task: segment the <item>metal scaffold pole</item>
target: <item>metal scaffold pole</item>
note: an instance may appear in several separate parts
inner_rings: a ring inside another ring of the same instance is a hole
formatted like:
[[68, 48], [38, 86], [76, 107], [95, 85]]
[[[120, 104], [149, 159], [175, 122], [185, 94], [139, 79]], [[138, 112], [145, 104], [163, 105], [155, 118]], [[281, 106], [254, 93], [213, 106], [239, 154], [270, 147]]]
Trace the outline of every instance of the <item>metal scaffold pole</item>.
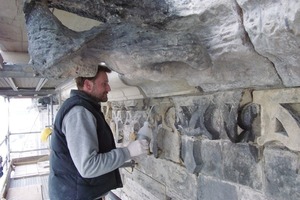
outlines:
[[7, 110], [7, 116], [8, 114], [7, 118], [8, 116], [7, 120], [8, 118], [7, 125], [7, 138], [6, 136], [7, 140], [7, 161], [9, 164], [10, 160], [10, 125], [9, 127], [10, 121], [10, 112], [9, 105], [10, 101], [9, 97], [6, 98]]

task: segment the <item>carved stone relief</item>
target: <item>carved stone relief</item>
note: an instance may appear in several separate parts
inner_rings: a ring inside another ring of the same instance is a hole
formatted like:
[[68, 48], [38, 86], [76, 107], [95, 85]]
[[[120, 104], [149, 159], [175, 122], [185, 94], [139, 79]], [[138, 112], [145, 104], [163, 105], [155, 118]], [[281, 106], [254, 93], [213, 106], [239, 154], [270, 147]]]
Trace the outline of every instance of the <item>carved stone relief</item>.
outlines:
[[262, 146], [270, 142], [278, 142], [289, 148], [291, 150], [296, 151], [300, 151], [300, 88], [293, 88], [291, 89], [282, 89], [262, 91], [253, 91], [253, 101], [261, 106], [261, 136], [257, 138], [257, 143]]
[[157, 131], [158, 132], [154, 131], [155, 139], [153, 143], [153, 153], [155, 157], [162, 157], [168, 160], [172, 160], [174, 162], [180, 163], [180, 155], [179, 157], [180, 149], [180, 135], [174, 125], [175, 123], [175, 109], [172, 105], [172, 107], [166, 107], [161, 111], [162, 116], [159, 121], [156, 122], [158, 126], [157, 127]]
[[294, 151], [300, 151], [300, 105], [299, 101], [300, 95], [300, 89], [295, 89], [255, 91], [253, 92], [241, 90], [215, 93], [210, 95], [166, 98], [146, 100], [139, 100], [139, 102], [131, 102], [116, 104], [112, 106], [112, 109], [106, 107], [106, 116], [112, 116], [110, 123], [115, 136], [118, 142], [125, 145], [129, 142], [135, 140], [136, 134], [146, 120], [148, 121], [152, 129], [152, 133], [150, 145], [150, 151], [153, 157], [169, 160], [175, 163], [183, 163], [189, 172], [197, 174], [201, 172], [202, 165], [201, 150], [202, 140], [228, 140], [234, 143], [253, 143], [262, 146], [269, 142], [276, 141]]
[[233, 143], [242, 142], [254, 141], [255, 136], [254, 133], [253, 123], [257, 116], [260, 108], [255, 104], [251, 104], [251, 99], [245, 102], [242, 101], [245, 92], [239, 91], [234, 92], [218, 93], [211, 95], [206, 95], [195, 97], [184, 97], [175, 99], [177, 115], [176, 126], [179, 131], [183, 134], [189, 136], [206, 138], [211, 140], [224, 139], [228, 139]]

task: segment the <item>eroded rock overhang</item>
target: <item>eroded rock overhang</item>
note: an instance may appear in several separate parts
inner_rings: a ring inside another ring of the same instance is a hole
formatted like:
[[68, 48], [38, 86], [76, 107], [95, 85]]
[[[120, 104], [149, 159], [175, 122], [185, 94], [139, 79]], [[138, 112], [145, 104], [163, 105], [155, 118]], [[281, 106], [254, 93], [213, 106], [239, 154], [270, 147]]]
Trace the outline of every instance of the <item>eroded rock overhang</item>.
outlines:
[[[299, 33], [300, 27], [299, 2], [281, 0], [258, 2], [247, 0], [198, 1], [194, 0], [188, 2], [176, 0], [134, 1], [121, 1], [115, 0], [107, 2], [93, 1], [55, 1], [41, 2], [32, 0], [25, 3], [24, 9], [29, 39], [29, 51], [32, 63], [36, 71], [44, 76], [56, 77], [91, 76], [95, 73], [95, 68], [100, 62], [104, 62], [112, 69], [117, 72], [125, 84], [140, 87], [147, 97], [167, 96], [165, 95], [196, 93], [200, 91], [207, 92], [241, 88], [266, 88], [295, 87], [300, 85], [300, 73], [299, 69], [300, 57], [299, 45], [300, 39]], [[76, 32], [67, 28], [50, 12], [49, 8], [57, 8], [86, 17], [101, 21], [100, 26], [84, 32]]]

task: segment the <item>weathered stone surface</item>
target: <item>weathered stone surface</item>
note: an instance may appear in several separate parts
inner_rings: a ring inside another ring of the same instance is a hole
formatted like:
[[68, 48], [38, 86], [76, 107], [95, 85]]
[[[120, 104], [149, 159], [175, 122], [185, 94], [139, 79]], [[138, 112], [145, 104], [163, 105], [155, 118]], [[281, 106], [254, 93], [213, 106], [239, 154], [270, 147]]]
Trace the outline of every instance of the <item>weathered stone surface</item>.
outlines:
[[104, 22], [108, 22], [113, 23], [121, 22], [125, 20], [130, 21], [134, 21], [138, 20], [139, 23], [151, 24], [156, 23], [161, 23], [165, 18], [169, 16], [169, 9], [166, 1], [152, 1], [150, 2], [146, 0], [112, 0], [108, 2], [104, 1], [90, 0], [83, 2], [79, 0], [65, 0], [63, 1], [49, 1], [49, 6], [54, 7], [71, 12], [77, 13], [82, 16], [87, 17]]
[[[123, 180], [125, 184], [123, 189], [122, 189], [128, 199], [134, 199], [153, 200], [157, 200], [166, 199], [166, 190], [165, 185], [162, 184], [158, 182], [154, 179], [144, 174], [137, 170], [135, 170], [131, 173], [127, 172], [126, 170], [122, 170], [122, 173], [124, 176]], [[124, 198], [121, 196], [122, 199], [126, 199]]]
[[255, 138], [255, 134], [257, 131], [257, 123], [258, 125], [260, 121], [259, 120], [260, 108], [258, 104], [253, 103], [249, 103], [245, 105], [240, 109], [240, 110], [238, 118], [238, 124], [243, 130], [240, 136], [243, 136], [242, 141], [250, 141], [254, 142]]
[[140, 170], [166, 186], [166, 196], [169, 198], [178, 200], [182, 199], [195, 200], [197, 199], [197, 190], [195, 189], [197, 186], [197, 178], [195, 175], [188, 172], [185, 167], [179, 165], [169, 161], [162, 159], [157, 159], [152, 156], [147, 156], [147, 158], [142, 158], [137, 160], [139, 164], [139, 170]]
[[124, 84], [119, 77], [119, 76], [116, 72], [112, 71], [112, 72], [108, 74], [108, 78], [110, 87], [111, 87], [111, 91], [108, 94], [108, 100], [111, 101], [117, 101], [132, 100], [133, 101], [137, 99], [143, 99], [145, 96], [143, 92], [138, 88], [140, 87], [131, 86]]
[[288, 200], [294, 200], [300, 198], [300, 177], [299, 170], [300, 168], [299, 163], [300, 157], [295, 153], [280, 149], [276, 149], [266, 148], [264, 151], [264, 156], [265, 164], [264, 169], [266, 180], [266, 194], [272, 199], [279, 200], [283, 199]]
[[219, 180], [208, 177], [201, 175], [198, 180], [198, 192], [197, 199], [201, 199], [218, 200], [223, 199], [238, 200], [237, 192], [237, 188], [233, 185], [230, 184], [226, 182], [219, 181]]
[[[143, 81], [151, 83], [152, 88], [160, 86], [160, 81], [165, 82], [165, 86], [156, 92], [145, 84], [140, 85], [144, 92], [152, 97], [162, 96], [166, 92], [172, 95], [176, 95], [176, 87], [179, 94], [197, 93], [195, 87], [206, 92], [224, 90], [235, 88], [272, 87], [282, 87], [281, 78], [286, 86], [298, 86], [299, 71], [297, 65], [299, 52], [296, 44], [299, 39], [297, 22], [299, 21], [297, 3], [283, 3], [279, 0], [274, 3], [265, 12], [257, 12], [269, 2], [263, 2], [223, 0], [219, 1], [183, 1], [172, 0], [161, 1], [121, 2], [117, 1], [103, 2], [89, 0], [84, 2], [78, 1], [50, 1], [48, 6], [58, 8], [104, 22], [98, 28], [80, 33], [73, 32], [60, 25], [58, 21], [48, 11], [40, 12], [35, 7], [27, 6], [31, 9], [25, 9], [27, 20], [32, 60], [36, 65], [36, 70], [46, 76], [67, 76], [92, 75], [98, 62], [104, 61], [114, 70], [121, 74], [126, 82], [136, 85]], [[263, 30], [256, 33], [252, 27], [263, 27], [259, 24], [262, 20], [267, 28], [272, 10], [280, 7], [281, 2], [285, 10], [290, 11], [287, 18], [284, 12], [277, 13], [279, 22], [274, 24], [275, 35], [271, 37], [263, 37], [269, 42], [265, 43], [258, 36], [268, 31]], [[277, 34], [283, 39], [286, 33], [289, 40], [277, 41]], [[260, 51], [267, 46], [277, 53]], [[34, 47], [38, 43], [43, 43], [45, 49]], [[171, 86], [176, 81], [186, 86]], [[277, 47], [285, 50], [278, 53]], [[33, 0], [26, 4], [34, 5]], [[257, 16], [254, 21], [251, 16]], [[294, 41], [291, 45], [288, 41]], [[48, 67], [52, 69], [44, 71]]]
[[[96, 73], [96, 65], [93, 67], [86, 67], [88, 63], [83, 64], [83, 61], [73, 56], [70, 59], [70, 55], [81, 48], [91, 35], [87, 34], [80, 34], [67, 28], [53, 15], [45, 4], [37, 4], [37, 6], [33, 0], [29, 4], [25, 4], [24, 9], [26, 20], [29, 44], [28, 50], [31, 59], [30, 62], [32, 64], [36, 71], [46, 77], [54, 77], [58, 78], [62, 76], [66, 77], [70, 76], [73, 77], [77, 74], [81, 74], [85, 76]], [[60, 61], [62, 67], [57, 66]]]
[[203, 163], [201, 156], [201, 141], [199, 140], [195, 140], [191, 137], [184, 137], [182, 138], [181, 147], [181, 156], [187, 169], [190, 173], [193, 173], [198, 174], [201, 170]]
[[[112, 118], [121, 123], [123, 138], [129, 138], [130, 133], [137, 132], [143, 123], [147, 119], [153, 127], [152, 154], [135, 159], [138, 164], [132, 174], [127, 171], [123, 173], [126, 184], [122, 194], [122, 199], [134, 199], [133, 195], [142, 199], [208, 199], [237, 199], [250, 200], [254, 199], [265, 200], [299, 199], [299, 154], [283, 148], [273, 149], [266, 145], [264, 149], [256, 147], [256, 141], [249, 140], [236, 144], [230, 141], [228, 134], [232, 133], [236, 128], [238, 133], [258, 128], [253, 126], [257, 117], [279, 116], [271, 113], [277, 109], [273, 104], [281, 103], [293, 117], [284, 120], [297, 119], [298, 107], [297, 88], [283, 90], [270, 90], [247, 92], [241, 90], [222, 92], [198, 96], [192, 96], [150, 99], [116, 102], [112, 102]], [[212, 124], [207, 130], [207, 134], [214, 130], [219, 134], [219, 138], [212, 140], [200, 131]], [[196, 135], [188, 134], [201, 123], [203, 124]], [[283, 122], [282, 126], [276, 125], [275, 131], [283, 131], [285, 127]], [[262, 132], [255, 132], [257, 137]], [[139, 191], [131, 191], [137, 187]], [[267, 105], [269, 110], [264, 110]], [[130, 140], [124, 139], [123, 143]], [[180, 111], [185, 110], [184, 115]], [[264, 125], [258, 127], [264, 129]]]
[[[245, 33], [239, 18], [237, 18], [238, 15], [237, 10], [232, 10], [236, 5], [230, 1], [218, 1], [217, 5], [212, 5], [209, 9], [193, 18], [194, 17], [186, 17], [172, 26], [178, 26], [183, 24], [186, 26], [191, 25], [188, 30], [192, 29], [193, 31], [198, 33], [200, 39], [206, 47], [211, 57], [213, 63], [212, 67], [198, 73], [194, 71], [187, 72], [187, 76], [191, 77], [187, 80], [190, 85], [201, 87], [205, 92], [223, 90], [231, 88], [244, 88], [262, 86], [260, 85], [268, 86], [273, 85], [280, 86], [281, 82], [277, 75], [272, 63], [268, 60], [256, 53], [252, 46], [248, 41]], [[181, 31], [186, 31], [183, 27]]]
[[[68, 29], [61, 24], [47, 8], [45, 4], [36, 3], [32, 2], [26, 6], [24, 10], [26, 14], [26, 22], [29, 30], [28, 34], [29, 38], [29, 51], [32, 58], [32, 64], [36, 66], [36, 69], [45, 75], [57, 77], [69, 75], [77, 76], [80, 72], [79, 68], [90, 66], [91, 70], [95, 70], [95, 67], [101, 62], [105, 62], [117, 72], [126, 76], [131, 76], [143, 78], [150, 80], [161, 80], [163, 76], [164, 78], [175, 79], [162, 72], [168, 71], [171, 66], [182, 65], [195, 70], [207, 69], [211, 64], [210, 58], [206, 51], [199, 42], [199, 38], [192, 33], [188, 34], [172, 30], [162, 30], [156, 27], [125, 22], [112, 26], [109, 24], [102, 25], [97, 29], [81, 33], [76, 33]], [[72, 64], [77, 64], [72, 70], [68, 69]], [[33, 31], [43, 29], [43, 32], [39, 32]], [[180, 79], [181, 73], [178, 78], [176, 73], [175, 78]], [[90, 76], [96, 73], [90, 72]], [[140, 73], [136, 74], [138, 68]], [[160, 79], [161, 73], [164, 74]], [[47, 56], [43, 55], [48, 52]], [[144, 55], [152, 55], [150, 57]], [[40, 38], [43, 38], [41, 42]]]
[[201, 174], [202, 174], [214, 177], [221, 180], [224, 179], [224, 175], [223, 170], [224, 169], [223, 162], [222, 145], [220, 141], [218, 141], [212, 140], [214, 141], [206, 140], [202, 140], [201, 147], [200, 153], [202, 158], [203, 166], [201, 170]]
[[170, 160], [177, 163], [180, 163], [180, 135], [175, 126], [175, 109], [173, 105], [170, 100], [166, 98], [167, 99], [161, 99], [157, 101], [147, 102], [152, 105], [147, 108], [149, 108], [146, 112], [148, 121], [152, 130], [152, 135], [150, 149], [154, 156], [154, 157], [164, 159]]
[[300, 99], [300, 88], [292, 88], [283, 90], [283, 89], [263, 91], [257, 91], [253, 92], [253, 101], [261, 106], [261, 137], [256, 138], [259, 145], [264, 145], [271, 142], [279, 142], [290, 149], [294, 151], [300, 151], [300, 129], [299, 125], [300, 121], [300, 105], [299, 107]]
[[209, 139], [229, 139], [233, 142], [241, 142], [239, 135], [237, 123], [238, 113], [240, 103], [242, 96], [242, 91], [238, 90], [238, 91], [222, 93], [222, 92], [211, 95], [206, 95], [190, 97], [177, 97], [173, 99], [176, 107], [176, 115], [178, 119], [176, 122], [176, 126], [179, 131], [183, 134], [190, 136], [198, 136], [205, 137]]
[[300, 31], [300, 2], [291, 0], [269, 0], [261, 2], [246, 0], [237, 0], [243, 11], [243, 22], [250, 39], [258, 53], [267, 58], [273, 63], [284, 85], [288, 87], [299, 86], [300, 82], [300, 70], [299, 66], [300, 60], [300, 53], [299, 48], [300, 39], [299, 35]]
[[[156, 158], [157, 157], [162, 158], [173, 161], [173, 162], [180, 163], [180, 146], [181, 142], [179, 133], [176, 131], [167, 131], [169, 130], [163, 128], [159, 128], [154, 141], [153, 142], [153, 152]], [[157, 149], [154, 148], [156, 147]]]
[[241, 144], [223, 143], [222, 148], [223, 158], [224, 172], [224, 176], [225, 180], [240, 184], [248, 186], [254, 189], [261, 190], [262, 188], [262, 180], [261, 173], [262, 169], [258, 163], [258, 149], [254, 146], [247, 144]]
[[142, 90], [146, 97], [164, 97], [181, 95], [188, 94], [195, 94], [200, 93], [201, 89], [201, 87], [199, 91], [199, 88], [192, 86], [187, 83], [187, 80], [182, 79], [178, 80], [169, 81], [163, 80], [165, 79], [158, 81], [153, 81], [142, 79], [136, 79], [138, 78], [130, 79], [124, 76], [120, 76], [121, 80], [126, 84], [132, 86], [138, 86]]
[[[123, 144], [133, 140], [131, 136], [135, 134], [148, 116], [154, 131], [151, 154], [138, 159], [137, 173], [124, 173], [126, 184], [124, 199], [159, 199], [290, 199], [299, 199], [299, 155], [291, 151], [299, 151], [299, 89], [273, 91], [264, 93], [253, 92], [255, 104], [241, 104], [244, 88], [300, 87], [299, 52], [299, 9], [299, 1], [272, 0], [260, 1], [238, 0], [201, 1], [197, 0], [181, 1], [177, 0], [125, 1], [65, 0], [67, 1], [48, 1], [50, 6], [68, 11], [103, 22], [100, 26], [89, 31], [78, 33], [69, 30], [60, 24], [44, 6], [32, 10], [31, 14], [26, 12], [32, 62], [36, 65], [36, 70], [49, 76], [63, 76], [92, 75], [98, 63], [104, 61], [114, 70], [118, 72], [126, 84], [140, 87], [145, 97], [166, 97], [171, 96], [174, 103], [168, 102], [167, 106], [162, 106], [164, 100], [158, 98], [154, 104], [130, 102], [122, 102], [112, 105], [111, 124], [114, 128], [114, 133]], [[266, 145], [262, 161], [259, 157], [255, 142], [262, 146], [275, 139], [292, 150], [270, 149]], [[258, 115], [262, 122], [254, 125]], [[248, 136], [239, 141], [242, 133]], [[150, 105], [156, 105], [150, 113]], [[234, 144], [230, 142], [243, 142], [243, 144]], [[253, 136], [261, 136], [257, 141]], [[191, 96], [178, 97], [187, 94]]]
[[271, 199], [267, 197], [267, 196], [262, 193], [264, 192], [260, 192], [256, 190], [252, 190], [247, 187], [242, 187], [240, 186], [237, 191], [238, 191], [238, 195], [240, 200], [269, 200]]

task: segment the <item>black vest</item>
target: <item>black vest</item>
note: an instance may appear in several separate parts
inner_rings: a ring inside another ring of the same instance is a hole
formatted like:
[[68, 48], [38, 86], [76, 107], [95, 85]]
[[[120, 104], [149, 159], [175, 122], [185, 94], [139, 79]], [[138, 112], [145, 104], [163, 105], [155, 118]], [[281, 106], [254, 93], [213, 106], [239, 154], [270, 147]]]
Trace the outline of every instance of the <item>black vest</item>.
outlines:
[[51, 200], [61, 200], [65, 199], [76, 200], [85, 200], [94, 199], [116, 188], [122, 187], [121, 177], [118, 169], [95, 178], [83, 178], [77, 170], [72, 160], [67, 146], [67, 142], [65, 136], [62, 132], [62, 122], [64, 117], [72, 107], [79, 105], [89, 110], [97, 120], [97, 129], [99, 149], [99, 153], [106, 153], [116, 148], [114, 141], [113, 135], [100, 109], [100, 105], [83, 92], [75, 90], [71, 90], [71, 97], [64, 102], [57, 114], [55, 119], [53, 132], [51, 138], [50, 170], [49, 183], [49, 194]]

